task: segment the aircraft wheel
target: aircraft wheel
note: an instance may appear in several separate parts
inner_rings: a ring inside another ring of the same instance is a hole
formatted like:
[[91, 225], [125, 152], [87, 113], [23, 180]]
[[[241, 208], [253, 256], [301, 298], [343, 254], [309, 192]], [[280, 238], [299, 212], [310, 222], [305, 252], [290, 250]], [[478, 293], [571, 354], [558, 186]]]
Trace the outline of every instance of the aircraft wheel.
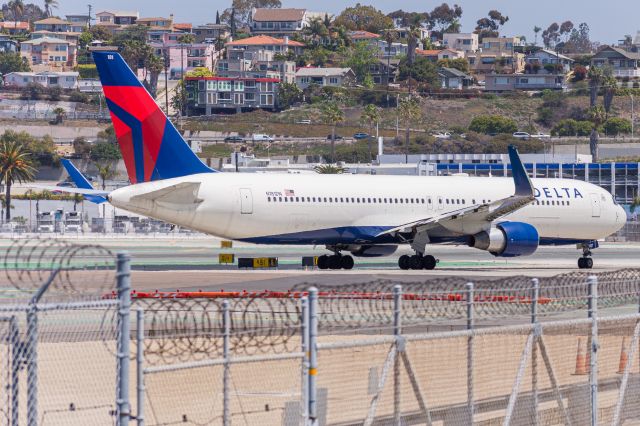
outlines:
[[325, 255], [320, 255], [322, 256], [319, 256], [317, 261], [317, 265], [320, 270], [324, 270], [328, 269], [328, 260], [329, 256]]
[[588, 257], [582, 257], [578, 259], [578, 267], [581, 269], [591, 269], [593, 266], [593, 259]]
[[341, 268], [347, 270], [351, 270], [354, 266], [354, 261], [352, 256], [348, 255], [345, 255], [340, 258]]
[[409, 263], [410, 261], [410, 256], [406, 255], [401, 255], [398, 261], [399, 268], [403, 270], [408, 270], [410, 267]]
[[341, 268], [341, 256], [339, 255], [333, 255], [328, 257], [328, 263], [329, 269], [336, 270]]
[[414, 255], [410, 257], [410, 262], [409, 264], [412, 270], [417, 270], [423, 269], [423, 260], [421, 256], [419, 255]]
[[430, 255], [426, 255], [423, 259], [423, 263], [424, 269], [428, 270], [432, 270], [436, 268], [437, 262], [434, 256]]

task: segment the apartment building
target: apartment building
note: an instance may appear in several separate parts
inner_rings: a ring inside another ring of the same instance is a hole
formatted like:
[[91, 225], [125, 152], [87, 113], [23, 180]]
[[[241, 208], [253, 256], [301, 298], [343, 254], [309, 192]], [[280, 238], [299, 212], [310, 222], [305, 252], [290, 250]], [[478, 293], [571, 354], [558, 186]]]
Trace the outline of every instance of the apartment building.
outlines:
[[76, 44], [70, 41], [57, 38], [47, 37], [43, 37], [25, 41], [20, 43], [20, 53], [22, 57], [26, 59], [32, 67], [37, 66], [45, 66], [54, 69], [76, 66]]
[[474, 52], [478, 51], [479, 47], [479, 41], [478, 34], [472, 33], [444, 33], [442, 42], [444, 47], [464, 52]]
[[287, 35], [281, 39], [265, 35], [261, 35], [233, 41], [224, 44], [229, 49], [242, 49], [248, 51], [255, 51], [264, 50], [282, 54], [286, 54], [290, 51], [297, 55], [301, 54], [305, 46], [303, 43], [292, 40], [291, 41]]
[[110, 10], [107, 10], [96, 13], [97, 25], [114, 25], [119, 26], [128, 25], [132, 25], [136, 23], [139, 17], [139, 12], [134, 11]]
[[177, 39], [173, 39], [174, 33], [165, 33], [167, 41], [160, 42], [152, 41], [148, 43], [156, 55], [167, 60], [170, 79], [179, 78], [182, 74], [183, 68], [185, 73], [190, 71], [198, 67], [204, 67], [213, 70], [214, 64], [218, 57], [220, 52], [216, 50], [214, 45], [210, 43], [206, 43], [180, 44]]
[[280, 80], [273, 78], [221, 77], [216, 76], [214, 77], [187, 77], [185, 82], [187, 93], [187, 103], [188, 115], [209, 115], [214, 112], [227, 111], [241, 112], [256, 109], [276, 110], [278, 106], [278, 92]]

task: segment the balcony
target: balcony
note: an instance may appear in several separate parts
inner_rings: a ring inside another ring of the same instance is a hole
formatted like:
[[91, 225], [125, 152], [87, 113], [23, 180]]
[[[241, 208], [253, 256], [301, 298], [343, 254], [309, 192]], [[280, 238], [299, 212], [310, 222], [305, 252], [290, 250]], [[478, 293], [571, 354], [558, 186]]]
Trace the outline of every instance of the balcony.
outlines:
[[620, 78], [628, 77], [631, 78], [636, 77], [640, 77], [640, 68], [614, 68], [613, 73], [615, 77]]

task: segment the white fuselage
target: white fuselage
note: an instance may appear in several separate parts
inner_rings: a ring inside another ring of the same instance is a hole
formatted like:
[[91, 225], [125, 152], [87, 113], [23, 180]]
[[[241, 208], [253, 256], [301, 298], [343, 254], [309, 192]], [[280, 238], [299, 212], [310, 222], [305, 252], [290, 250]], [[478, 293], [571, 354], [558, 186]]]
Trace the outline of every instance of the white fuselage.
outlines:
[[[514, 193], [513, 178], [455, 176], [423, 177], [360, 175], [333, 175], [245, 174], [211, 173], [137, 184], [119, 189], [110, 194], [109, 200], [117, 207], [228, 239], [243, 240], [259, 243], [290, 244], [393, 243], [389, 238], [380, 240], [375, 237], [387, 229], [471, 206], [507, 198]], [[604, 189], [582, 181], [562, 179], [532, 179], [536, 194], [535, 202], [496, 221], [516, 221], [531, 224], [537, 229], [542, 243], [567, 243], [605, 238], [622, 227], [626, 219], [624, 211]], [[142, 203], [131, 201], [133, 197], [185, 182], [198, 183], [197, 202], [185, 203], [158, 200]], [[436, 227], [428, 233], [433, 242], [450, 240], [486, 229], [488, 224], [465, 223], [452, 228]]]

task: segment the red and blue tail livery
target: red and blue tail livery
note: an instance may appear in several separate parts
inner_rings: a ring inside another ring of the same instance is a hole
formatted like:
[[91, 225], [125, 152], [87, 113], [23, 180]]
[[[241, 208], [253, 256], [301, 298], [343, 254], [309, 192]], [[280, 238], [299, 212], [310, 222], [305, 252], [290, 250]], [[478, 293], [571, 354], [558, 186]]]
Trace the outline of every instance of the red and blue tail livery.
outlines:
[[191, 149], [123, 59], [119, 53], [111, 51], [94, 51], [93, 56], [100, 78], [120, 149], [125, 163], [129, 178], [132, 184], [184, 176], [200, 173], [210, 173], [215, 171], [205, 165]]

